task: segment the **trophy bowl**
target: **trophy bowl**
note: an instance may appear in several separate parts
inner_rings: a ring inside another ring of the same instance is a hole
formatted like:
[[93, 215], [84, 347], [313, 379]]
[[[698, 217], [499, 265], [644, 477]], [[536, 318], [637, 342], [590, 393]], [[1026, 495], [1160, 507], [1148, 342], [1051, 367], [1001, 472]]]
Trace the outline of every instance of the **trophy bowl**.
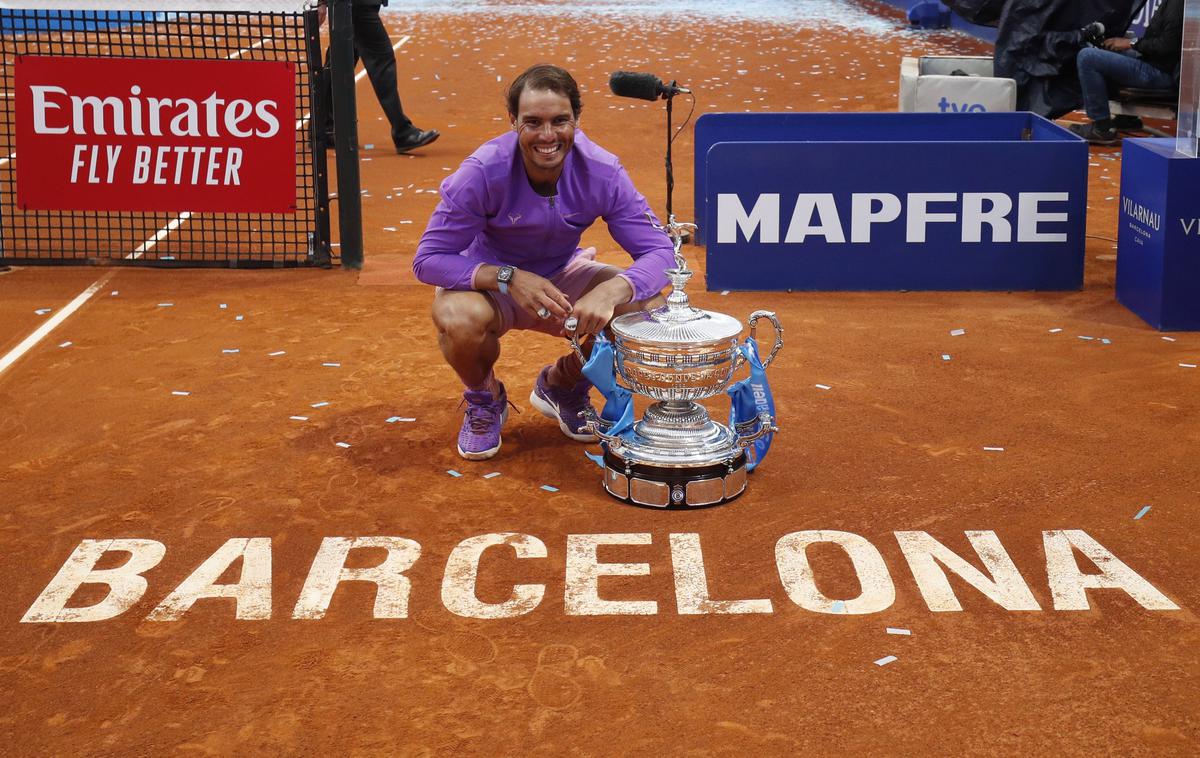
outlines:
[[[611, 330], [617, 372], [632, 391], [655, 400], [689, 402], [714, 396], [724, 391], [745, 359], [738, 349], [743, 324], [727, 314], [691, 309], [691, 321], [674, 321], [670, 317], [676, 315], [669, 304], [654, 311], [627, 314], [613, 320]], [[758, 318], [767, 317], [781, 331], [774, 313], [767, 311], [756, 311], [750, 318], [751, 336], [755, 336]], [[779, 348], [775, 348], [763, 365], [769, 365]]]

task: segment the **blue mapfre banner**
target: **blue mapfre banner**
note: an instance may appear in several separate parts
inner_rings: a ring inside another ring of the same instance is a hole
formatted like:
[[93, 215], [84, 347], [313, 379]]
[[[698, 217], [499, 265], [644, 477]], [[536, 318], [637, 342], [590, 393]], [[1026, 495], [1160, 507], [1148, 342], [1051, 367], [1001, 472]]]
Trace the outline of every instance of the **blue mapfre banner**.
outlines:
[[[704, 154], [704, 237], [707, 247], [708, 289], [753, 290], [1070, 290], [1082, 287], [1088, 161], [1086, 143], [1060, 128], [1026, 112], [943, 116], [936, 114], [820, 114], [812, 114], [812, 122], [793, 121], [800, 141], [716, 142]], [[746, 114], [738, 134], [754, 136], [755, 114]], [[852, 126], [858, 116], [872, 122], [873, 130]]]

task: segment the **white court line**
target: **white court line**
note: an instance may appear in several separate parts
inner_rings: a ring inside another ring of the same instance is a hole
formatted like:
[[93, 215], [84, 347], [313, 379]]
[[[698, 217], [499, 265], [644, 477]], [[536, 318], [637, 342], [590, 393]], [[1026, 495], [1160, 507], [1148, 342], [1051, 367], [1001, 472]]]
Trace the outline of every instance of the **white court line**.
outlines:
[[4, 166], [12, 159], [16, 157], [16, 152], [13, 153], [6, 157], [0, 160], [0, 167]]
[[116, 274], [115, 270], [106, 274], [77, 296], [66, 306], [55, 314], [15, 347], [0, 359], [0, 375], [54, 329], [77, 310], [98, 291]]
[[[88, 300], [116, 274], [116, 269], [103, 276], [81, 293], [65, 307], [48, 320], [2, 358], [0, 358], [0, 375], [84, 304]], [[136, 260], [154, 247], [191, 217], [192, 212], [182, 212], [124, 258]], [[272, 40], [272, 38], [265, 38], [226, 57], [233, 59]], [[1, 167], [17, 154], [14, 153], [0, 162]]]
[[[48, 320], [0, 360], [0, 375], [60, 324], [76, 311], [116, 274], [115, 270], [104, 275]], [[183, 212], [149, 238], [127, 256], [126, 259], [137, 259], [150, 250], [177, 228], [190, 219], [192, 212]], [[230, 57], [236, 57], [271, 40], [266, 38], [250, 47], [239, 51]], [[407, 34], [391, 47], [396, 51], [411, 39]], [[311, 111], [297, 122], [297, 129], [301, 128], [311, 119]], [[366, 74], [365, 69], [356, 75], [355, 82], [361, 81]], [[17, 154], [15, 153], [0, 161], [1, 167]]]
[[251, 50], [259, 48], [265, 44], [274, 41], [270, 36], [263, 39], [247, 48], [242, 49], [228, 56], [227, 59], [232, 60], [240, 58], [245, 53]]

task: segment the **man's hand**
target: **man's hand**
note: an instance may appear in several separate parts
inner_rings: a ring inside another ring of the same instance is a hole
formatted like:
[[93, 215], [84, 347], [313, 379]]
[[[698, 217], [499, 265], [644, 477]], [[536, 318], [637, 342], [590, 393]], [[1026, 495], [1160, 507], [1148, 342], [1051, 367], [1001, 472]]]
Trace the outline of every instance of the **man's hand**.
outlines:
[[628, 281], [621, 277], [614, 277], [597, 286], [582, 297], [575, 305], [573, 314], [578, 320], [576, 334], [581, 338], [586, 335], [599, 334], [612, 319], [616, 307], [630, 301], [634, 293]]
[[1124, 52], [1132, 49], [1132, 40], [1124, 37], [1118, 38], [1109, 38], [1104, 40], [1101, 45], [1104, 49], [1116, 52]]
[[534, 273], [517, 269], [509, 285], [509, 294], [522, 309], [540, 318], [539, 311], [547, 310], [553, 318], [562, 321], [572, 313], [572, 307], [566, 296], [548, 280]]

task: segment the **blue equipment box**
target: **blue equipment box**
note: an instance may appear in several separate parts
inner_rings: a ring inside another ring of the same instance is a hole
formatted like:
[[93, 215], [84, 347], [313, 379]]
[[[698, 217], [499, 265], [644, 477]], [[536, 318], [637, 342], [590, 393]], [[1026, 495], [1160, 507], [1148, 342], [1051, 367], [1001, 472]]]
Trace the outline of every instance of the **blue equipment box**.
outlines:
[[1116, 288], [1117, 300], [1158, 330], [1200, 331], [1200, 208], [1195, 201], [1200, 195], [1200, 160], [1174, 152], [1175, 140], [1171, 139], [1127, 139], [1123, 140]]
[[702, 221], [699, 237], [707, 246], [707, 288], [739, 290], [1074, 290], [1083, 285], [1088, 148], [1084, 141], [1053, 123], [1029, 113], [968, 113], [951, 115], [923, 113], [810, 114], [706, 114], [696, 123], [696, 214]]

